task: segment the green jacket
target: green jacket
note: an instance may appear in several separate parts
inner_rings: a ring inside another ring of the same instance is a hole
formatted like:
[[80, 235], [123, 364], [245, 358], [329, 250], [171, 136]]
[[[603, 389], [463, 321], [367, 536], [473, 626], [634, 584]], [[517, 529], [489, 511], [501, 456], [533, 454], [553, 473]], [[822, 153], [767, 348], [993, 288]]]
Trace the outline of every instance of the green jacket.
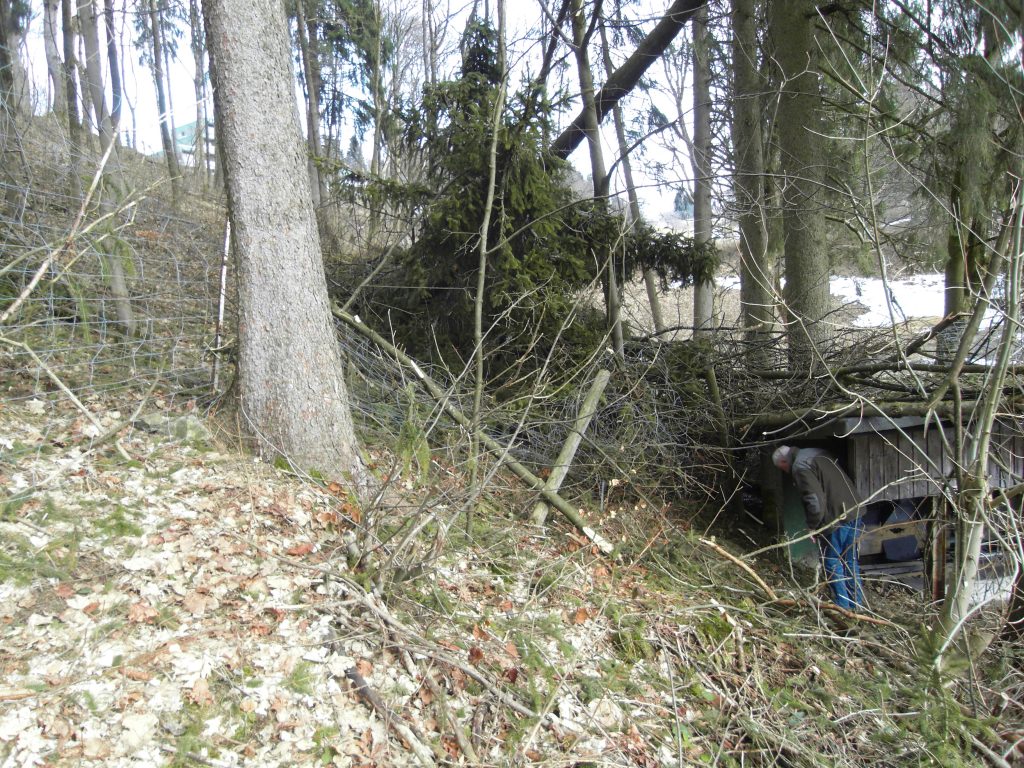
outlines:
[[808, 527], [811, 531], [832, 526], [839, 519], [853, 519], [860, 514], [861, 502], [858, 498], [852, 481], [839, 465], [836, 459], [824, 450], [815, 448], [802, 448], [797, 450], [791, 461], [791, 473], [794, 481], [801, 494]]

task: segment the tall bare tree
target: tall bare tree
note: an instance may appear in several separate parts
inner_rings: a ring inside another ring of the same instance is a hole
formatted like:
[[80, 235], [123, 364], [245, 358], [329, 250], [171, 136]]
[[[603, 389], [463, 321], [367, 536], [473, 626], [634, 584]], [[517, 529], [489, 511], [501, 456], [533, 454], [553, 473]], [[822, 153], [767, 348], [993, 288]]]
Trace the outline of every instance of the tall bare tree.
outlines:
[[814, 367], [828, 334], [824, 320], [829, 308], [829, 261], [824, 239], [824, 209], [822, 204], [825, 155], [821, 114], [822, 102], [816, 65], [817, 48], [814, 36], [814, 24], [817, 17], [815, 4], [809, 0], [770, 4], [769, 30], [781, 85], [776, 122], [776, 128], [783, 178], [783, 219], [785, 242], [785, 301], [792, 318], [788, 333], [791, 366], [795, 371], [808, 372]]
[[43, 34], [44, 48], [51, 93], [50, 105], [55, 113], [62, 114], [66, 111], [65, 81], [63, 75], [63, 66], [60, 51], [59, 35], [60, 25], [60, 0], [44, 0]]
[[[695, 12], [692, 20], [693, 36], [693, 120], [692, 163], [694, 175], [694, 243], [696, 248], [705, 251], [714, 248], [712, 228], [711, 97], [711, 63], [710, 59], [711, 41], [708, 19], [708, 9], [706, 5]], [[703, 274], [695, 276], [694, 285], [693, 310], [694, 336], [704, 335], [710, 328], [713, 316], [714, 279], [712, 275]]]
[[[573, 49], [576, 61], [582, 102], [583, 130], [587, 140], [590, 155], [594, 194], [599, 210], [604, 211], [608, 207], [609, 181], [601, 143], [598, 112], [595, 100], [595, 90], [588, 49], [592, 32], [595, 28], [585, 12], [583, 0], [574, 0], [572, 10]], [[620, 309], [621, 297], [614, 248], [610, 247], [597, 255], [603, 263], [607, 322], [615, 355], [621, 360], [624, 355], [624, 343]]]
[[354, 433], [339, 344], [331, 317], [303, 144], [295, 99], [287, 22], [281, 0], [208, 0], [202, 5], [212, 66], [216, 120], [224, 160], [229, 209], [238, 265], [239, 317], [238, 395], [243, 424], [265, 457], [282, 456], [299, 468], [318, 470], [328, 477], [347, 478], [361, 487], [365, 478]]
[[[763, 81], [759, 74], [756, 10], [756, 0], [733, 0], [732, 9], [733, 42], [732, 47], [733, 94], [732, 103], [732, 136], [733, 144], [735, 212], [739, 227], [741, 321], [753, 350], [760, 349], [772, 326], [772, 279], [767, 250], [768, 243], [765, 204], [765, 171], [760, 94], [763, 90]], [[756, 365], [761, 362], [752, 358], [751, 363]]]
[[69, 172], [69, 191], [73, 197], [80, 198], [82, 193], [80, 176], [81, 144], [82, 128], [78, 104], [78, 89], [76, 83], [75, 42], [75, 33], [73, 23], [72, 0], [61, 0], [62, 35], [63, 52], [64, 56], [63, 69], [64, 90], [66, 98], [66, 111], [68, 122], [69, 148], [70, 165]]
[[157, 96], [158, 116], [162, 145], [172, 186], [172, 195], [176, 204], [181, 198], [181, 171], [170, 125], [170, 117], [165, 85], [165, 67], [164, 63], [165, 49], [160, 13], [156, 0], [148, 0], [148, 10], [151, 32], [152, 57], [154, 82]]

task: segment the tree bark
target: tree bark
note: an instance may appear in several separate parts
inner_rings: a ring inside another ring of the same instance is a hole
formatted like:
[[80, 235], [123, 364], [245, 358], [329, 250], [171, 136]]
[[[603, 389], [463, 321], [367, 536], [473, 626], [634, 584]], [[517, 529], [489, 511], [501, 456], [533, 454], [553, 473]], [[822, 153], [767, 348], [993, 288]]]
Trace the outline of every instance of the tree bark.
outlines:
[[[629, 203], [629, 222], [634, 225], [641, 221], [641, 211], [636, 187], [633, 176], [628, 144], [626, 138], [624, 121], [620, 104], [616, 103], [612, 111], [621, 164]], [[660, 305], [658, 277], [654, 269], [649, 269], [644, 272], [644, 280], [655, 333], [660, 334], [666, 329]], [[602, 18], [600, 30], [605, 70], [611, 73], [613, 66], [606, 26]], [[618, 15], [619, 7], [617, 2], [615, 11]]]
[[[77, 8], [78, 12], [79, 29], [84, 47], [85, 57], [84, 66], [86, 79], [83, 85], [83, 92], [87, 87], [92, 109], [91, 122], [101, 140], [101, 154], [105, 150], [107, 138], [110, 134], [110, 124], [106, 104], [103, 71], [100, 49], [98, 27], [98, 13], [96, 7], [96, 0], [78, 0]], [[85, 118], [89, 119], [88, 109]]]
[[[584, 119], [583, 123], [590, 153], [595, 202], [600, 213], [606, 212], [609, 192], [609, 180], [604, 161], [599, 130], [599, 120], [595, 103], [593, 77], [590, 67], [588, 48], [587, 22], [582, 0], [573, 0], [572, 13], [573, 47], [577, 65]], [[604, 284], [607, 324], [615, 354], [620, 361], [624, 358], [624, 344], [620, 312], [620, 296], [613, 248], [609, 247], [600, 257], [606, 267]]]
[[[692, 164], [694, 175], [694, 245], [700, 250], [713, 248], [711, 197], [711, 154], [710, 35], [708, 28], [708, 8], [704, 6], [692, 17], [694, 82], [693, 87], [694, 115]], [[702, 274], [694, 281], [693, 312], [694, 338], [706, 336], [711, 327], [713, 315], [713, 276], [709, 281]]]
[[171, 135], [168, 106], [165, 89], [164, 68], [164, 46], [159, 14], [155, 0], [148, 0], [148, 6], [153, 48], [153, 68], [154, 82], [156, 89], [161, 139], [172, 187], [172, 196], [176, 206], [181, 200], [181, 172], [174, 143]]
[[753, 368], [763, 367], [766, 363], [763, 351], [773, 325], [772, 273], [768, 260], [764, 186], [765, 166], [764, 162], [760, 97], [764, 83], [758, 72], [757, 28], [755, 14], [756, 0], [733, 0], [732, 18], [733, 34], [733, 68], [734, 88], [732, 114], [732, 128], [734, 163], [734, 192], [737, 208], [736, 216], [739, 228], [741, 320], [750, 352], [744, 359]]
[[294, 92], [287, 21], [280, 0], [207, 0], [203, 5], [207, 41], [213, 65], [214, 98], [238, 268], [239, 312], [238, 345], [239, 404], [244, 424], [265, 458], [283, 457], [294, 466], [351, 482], [358, 493], [366, 490], [367, 475], [359, 456], [344, 378], [341, 352], [331, 315]]
[[318, 207], [327, 196], [325, 187], [322, 180], [319, 162], [321, 157], [320, 142], [319, 66], [315, 60], [320, 54], [313, 46], [311, 33], [316, 27], [306, 19], [305, 0], [298, 0], [296, 4], [297, 12], [296, 27], [304, 78], [306, 85], [306, 105], [308, 157], [308, 165], [314, 207]]
[[194, 138], [194, 171], [201, 176], [204, 190], [208, 185], [207, 134], [205, 79], [206, 70], [205, 63], [205, 46], [198, 0], [189, 0], [190, 45], [195, 67], [195, 73], [193, 83], [196, 102], [196, 128]]
[[76, 70], [75, 57], [75, 34], [72, 21], [71, 0], [61, 0], [64, 62], [63, 67], [68, 125], [70, 166], [69, 171], [69, 191], [72, 198], [76, 200], [82, 197], [80, 172], [81, 152], [81, 123], [78, 106], [78, 98], [75, 75]]
[[[706, 0], [675, 0], [659, 22], [622, 66], [610, 74], [604, 86], [594, 99], [598, 123], [611, 111], [612, 107], [635, 87], [646, 72], [662, 55], [694, 13], [706, 4]], [[584, 107], [571, 124], [552, 143], [551, 150], [555, 156], [566, 159], [586, 137], [586, 108]]]
[[814, 63], [816, 58], [813, 21], [816, 17], [815, 5], [809, 0], [771, 3], [770, 32], [773, 40], [775, 60], [780, 71], [781, 88], [776, 125], [784, 179], [783, 200], [783, 222], [785, 241], [785, 301], [793, 319], [788, 329], [790, 365], [793, 370], [811, 372], [817, 365], [829, 335], [823, 321], [830, 306], [828, 253], [825, 247], [823, 206], [821, 202], [825, 159], [820, 115], [821, 99]]
[[66, 104], [65, 81], [62, 73], [63, 65], [58, 44], [58, 23], [60, 0], [44, 0], [43, 37], [48, 76], [52, 91], [51, 104], [53, 111], [62, 116], [66, 110]]

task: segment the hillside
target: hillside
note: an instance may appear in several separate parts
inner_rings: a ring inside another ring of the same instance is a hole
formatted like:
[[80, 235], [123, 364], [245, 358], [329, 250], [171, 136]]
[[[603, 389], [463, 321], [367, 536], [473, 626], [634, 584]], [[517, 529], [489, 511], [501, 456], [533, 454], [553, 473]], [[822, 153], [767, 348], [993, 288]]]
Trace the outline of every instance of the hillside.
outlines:
[[[621, 466], [597, 488], [571, 488], [589, 523], [617, 546], [606, 558], [558, 518], [542, 529], [524, 522], [537, 498], [488, 456], [473, 483], [460, 436], [441, 419], [414, 418], [418, 403], [387, 355], [360, 348], [350, 361], [363, 448], [380, 488], [374, 501], [360, 504], [342, 487], [254, 461], [234, 434], [228, 397], [210, 387], [221, 243], [219, 202], [198, 192], [176, 212], [162, 187], [150, 188], [102, 235], [95, 217], [74, 229], [74, 208], [60, 199], [61, 170], [39, 166], [19, 216], [5, 215], [0, 232], [19, 281], [51, 254], [60, 269], [1, 330], [4, 402], [0, 410], [0, 669], [0, 764], [15, 766], [285, 766], [526, 765], [553, 766], [1000, 766], [1020, 762], [1024, 725], [1022, 649], [994, 642], [978, 666], [929, 666], [935, 653], [921, 597], [897, 585], [868, 582], [870, 616], [853, 618], [830, 610], [814, 575], [792, 567], [779, 547], [759, 550], [741, 523], [702, 517], [698, 498], [654, 497], [630, 483], [633, 467]], [[144, 334], [120, 336], [93, 258], [113, 241], [127, 263]], [[688, 456], [678, 471], [699, 474], [697, 460]], [[135, 158], [131, 171], [143, 178], [146, 161]]]

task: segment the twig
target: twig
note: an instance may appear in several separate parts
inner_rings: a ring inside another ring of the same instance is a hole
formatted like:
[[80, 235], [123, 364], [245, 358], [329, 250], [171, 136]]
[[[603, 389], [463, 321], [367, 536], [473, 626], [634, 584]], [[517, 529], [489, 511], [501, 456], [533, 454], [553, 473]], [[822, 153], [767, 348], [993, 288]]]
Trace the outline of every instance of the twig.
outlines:
[[774, 590], [748, 565], [727, 551], [712, 540], [701, 538], [700, 542], [739, 567], [753, 579], [771, 601], [778, 602], [778, 597]]
[[[30, 356], [33, 360], [44, 372], [50, 380], [54, 383], [97, 429], [102, 430], [102, 425], [98, 420], [42, 359], [26, 344], [12, 340], [0, 334], [0, 342], [20, 349]], [[113, 444], [121, 457], [128, 462], [132, 461], [132, 457], [127, 452], [119, 440], [115, 439]]]
[[421, 673], [437, 704], [443, 718], [449, 722], [460, 749], [470, 764], [476, 764], [480, 762], [473, 745], [447, 705], [447, 698], [444, 691], [429, 674], [429, 670], [425, 670], [421, 668]]
[[[887, 620], [870, 616], [865, 614], [854, 612], [834, 604], [822, 601], [816, 601], [817, 607], [823, 610], [838, 614], [848, 619], [899, 629], [899, 625]], [[797, 607], [801, 604], [792, 599], [778, 599], [773, 602], [774, 605], [782, 607]]]
[[1011, 764], [981, 741], [976, 735], [965, 730], [975, 748], [996, 768], [1011, 768]]
[[101, 159], [86, 195], [83, 199], [70, 231], [61, 246], [52, 251], [46, 259], [40, 264], [32, 278], [15, 300], [0, 316], [0, 327], [4, 324], [21, 306], [33, 292], [51, 265], [70, 245], [74, 239], [83, 220], [90, 201], [102, 177], [104, 168], [109, 158], [115, 142], [111, 142]]
[[[475, 434], [484, 445], [504, 456], [508, 453], [504, 447], [474, 426], [469, 418], [453, 404], [451, 399], [431, 377], [426, 374], [418, 364], [407, 355], [363, 323], [334, 305], [331, 310], [333, 314], [392, 355], [403, 365], [412, 370], [422, 385], [456, 423]], [[578, 510], [557, 493], [545, 487], [545, 482], [516, 460], [506, 456], [505, 463], [518, 477], [540, 492], [546, 501], [557, 509], [606, 555], [614, 553], [614, 546], [583, 519]]]
[[345, 675], [352, 682], [356, 694], [380, 716], [386, 725], [398, 735], [403, 741], [409, 745], [417, 759], [422, 764], [428, 766], [437, 765], [433, 754], [413, 732], [411, 728], [388, 708], [354, 666], [346, 671]]

